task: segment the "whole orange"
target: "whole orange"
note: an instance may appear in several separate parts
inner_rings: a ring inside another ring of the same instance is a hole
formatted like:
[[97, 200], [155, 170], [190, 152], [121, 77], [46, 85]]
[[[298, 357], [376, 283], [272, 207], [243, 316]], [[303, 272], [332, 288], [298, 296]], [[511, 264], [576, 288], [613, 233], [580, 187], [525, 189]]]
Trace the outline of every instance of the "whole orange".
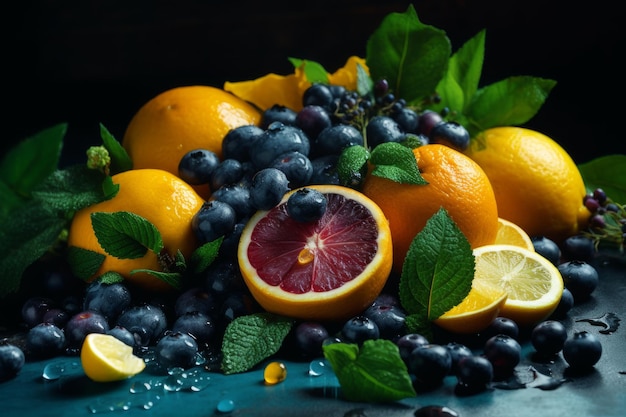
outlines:
[[113, 198], [79, 210], [74, 216], [69, 230], [68, 245], [93, 251], [105, 255], [104, 261], [92, 279], [108, 271], [115, 271], [124, 276], [126, 280], [141, 287], [152, 290], [166, 290], [172, 288], [169, 284], [145, 272], [130, 273], [136, 269], [147, 269], [157, 271], [162, 271], [157, 254], [149, 250], [143, 257], [136, 259], [122, 259], [106, 254], [98, 242], [91, 223], [91, 214], [97, 212], [113, 212], [124, 211], [131, 212], [150, 221], [160, 233], [166, 250], [171, 257], [175, 257], [179, 249], [186, 260], [199, 245], [191, 227], [192, 218], [205, 202], [192, 187], [176, 176], [166, 171], [154, 169], [139, 169], [126, 171], [112, 176], [113, 183], [119, 184], [119, 191]]
[[487, 130], [474, 137], [465, 153], [483, 169], [492, 184], [496, 198], [500, 217], [517, 224], [531, 237], [543, 235], [559, 243], [568, 237], [577, 233], [591, 215], [582, 203], [586, 190], [581, 174], [571, 157], [556, 141], [541, 133], [530, 129], [515, 127], [498, 127]]
[[260, 111], [247, 102], [219, 88], [208, 86], [195, 85], [179, 87], [164, 91], [144, 104], [131, 120], [126, 129], [122, 144], [132, 159], [134, 169], [157, 168], [178, 175], [178, 165], [184, 154], [191, 150], [203, 148], [215, 152], [221, 159], [222, 153], [222, 140], [229, 130], [242, 125], [258, 125], [261, 117]]
[[378, 204], [388, 219], [391, 231], [394, 255], [394, 271], [400, 272], [409, 247], [414, 238], [424, 227], [429, 218], [443, 206], [466, 237], [473, 248], [494, 242], [498, 229], [498, 212], [495, 196], [488, 178], [478, 165], [462, 153], [444, 145], [430, 144], [415, 148], [413, 152], [422, 176], [429, 184], [425, 185], [403, 184], [367, 173], [362, 192]]

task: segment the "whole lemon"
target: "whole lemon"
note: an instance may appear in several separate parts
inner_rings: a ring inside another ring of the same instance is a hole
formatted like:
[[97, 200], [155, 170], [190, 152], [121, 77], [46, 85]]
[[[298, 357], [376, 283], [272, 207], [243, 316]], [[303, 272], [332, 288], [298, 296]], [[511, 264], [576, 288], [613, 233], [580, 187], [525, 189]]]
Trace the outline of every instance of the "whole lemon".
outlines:
[[575, 234], [586, 224], [590, 214], [583, 204], [583, 200], [586, 190], [581, 174], [571, 157], [557, 142], [544, 134], [530, 129], [517, 127], [497, 127], [483, 131], [474, 138], [465, 153], [482, 168], [491, 182], [496, 198], [500, 217], [517, 224], [530, 236], [544, 235], [558, 243]]
[[368, 173], [363, 184], [363, 193], [379, 205], [389, 221], [392, 236], [394, 259], [393, 271], [400, 272], [410, 245], [417, 234], [423, 229], [427, 221], [443, 206], [468, 240], [472, 248], [493, 243], [498, 232], [498, 210], [494, 193], [488, 178], [481, 168], [473, 161], [462, 153], [444, 145], [430, 144], [412, 149], [422, 176], [429, 183], [425, 185], [402, 184]]
[[133, 117], [126, 128], [122, 143], [132, 160], [134, 169], [157, 168], [178, 175], [178, 165], [182, 157], [189, 151], [200, 148], [209, 150], [222, 157], [222, 140], [229, 130], [242, 125], [258, 125], [261, 117], [260, 111], [249, 103], [219, 88], [210, 86], [194, 85], [173, 88], [160, 93], [143, 105]]
[[111, 212], [127, 211], [143, 217], [152, 223], [160, 233], [166, 253], [174, 260], [178, 249], [187, 260], [198, 245], [197, 240], [191, 226], [192, 218], [200, 209], [204, 201], [192, 187], [176, 176], [166, 171], [155, 169], [127, 170], [112, 177], [113, 182], [119, 185], [119, 191], [113, 198], [81, 209], [73, 217], [68, 236], [68, 245], [96, 252], [105, 255], [104, 261], [91, 280], [106, 272], [113, 271], [124, 276], [126, 280], [142, 288], [158, 291], [172, 289], [169, 284], [145, 272], [130, 273], [136, 269], [145, 269], [157, 271], [164, 271], [155, 252], [149, 251], [142, 257], [135, 259], [121, 259], [106, 253], [97, 240], [91, 221], [91, 214], [98, 212]]

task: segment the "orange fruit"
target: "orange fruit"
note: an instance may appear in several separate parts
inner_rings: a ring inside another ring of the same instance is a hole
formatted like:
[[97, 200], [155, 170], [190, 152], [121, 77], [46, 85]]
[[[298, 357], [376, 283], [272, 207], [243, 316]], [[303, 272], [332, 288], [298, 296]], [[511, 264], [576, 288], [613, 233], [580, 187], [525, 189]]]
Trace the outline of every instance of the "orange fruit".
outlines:
[[494, 242], [498, 228], [498, 210], [494, 194], [487, 176], [478, 165], [462, 153], [444, 145], [430, 144], [418, 147], [413, 150], [422, 177], [427, 181], [429, 185], [402, 184], [367, 173], [363, 186], [363, 193], [373, 200], [383, 211], [389, 222], [394, 246], [394, 271], [400, 273], [408, 248], [415, 237], [424, 227], [428, 219], [443, 207], [466, 237], [473, 248]]
[[564, 285], [562, 277], [556, 266], [535, 251], [531, 251], [518, 246], [493, 244], [476, 248], [473, 252], [476, 260], [475, 273], [473, 284], [499, 287], [507, 293], [507, 297], [501, 308], [500, 315], [511, 319], [521, 326], [531, 326], [548, 318], [557, 307], [562, 295]]
[[507, 244], [519, 246], [529, 250], [535, 250], [531, 239], [522, 228], [510, 221], [500, 218], [498, 220], [499, 225], [498, 232], [494, 244]]
[[174, 258], [179, 249], [187, 260], [198, 245], [195, 235], [191, 227], [192, 218], [205, 202], [189, 185], [176, 176], [166, 171], [154, 169], [127, 170], [113, 176], [112, 181], [119, 185], [119, 191], [113, 198], [81, 209], [73, 217], [68, 236], [68, 245], [90, 250], [107, 256], [92, 280], [108, 271], [118, 272], [130, 282], [142, 287], [153, 290], [165, 290], [173, 288], [161, 280], [145, 272], [130, 273], [136, 269], [162, 270], [157, 254], [149, 250], [143, 257], [135, 259], [120, 259], [107, 254], [99, 244], [94, 232], [91, 221], [91, 214], [97, 212], [109, 212], [128, 211], [147, 219], [157, 228], [161, 235], [167, 253]]
[[498, 287], [492, 287], [473, 281], [471, 290], [461, 303], [449, 310], [438, 318], [434, 320], [435, 324], [442, 328], [455, 333], [464, 334], [474, 334], [486, 329], [499, 314], [501, 309], [505, 302], [508, 295], [505, 291]]
[[113, 336], [99, 333], [91, 333], [86, 336], [82, 346], [80, 356], [81, 364], [86, 375], [92, 380], [98, 382], [109, 382], [127, 379], [142, 372], [146, 366], [144, 360], [134, 355], [132, 347], [127, 345]]
[[222, 157], [222, 140], [229, 130], [242, 125], [258, 125], [261, 118], [259, 110], [247, 102], [219, 88], [208, 86], [195, 85], [174, 88], [161, 93], [145, 103], [133, 117], [127, 127], [123, 139], [122, 144], [132, 159], [134, 169], [151, 168], [161, 169], [177, 175], [179, 162], [186, 152], [196, 149], [207, 149]]
[[254, 298], [266, 311], [298, 319], [321, 320], [346, 319], [361, 312], [371, 304], [379, 294], [386, 282], [392, 266], [392, 241], [388, 223], [383, 213], [377, 205], [363, 194], [350, 188], [333, 185], [313, 185], [308, 187], [319, 191], [327, 197], [327, 208], [321, 219], [309, 222], [299, 222], [290, 217], [286, 208], [287, 199], [295, 190], [285, 195], [281, 203], [268, 211], [260, 211], [253, 215], [242, 232], [238, 249], [238, 256], [241, 273]]
[[543, 235], [558, 243], [575, 234], [586, 224], [590, 214], [583, 204], [586, 189], [581, 175], [576, 165], [570, 156], [561, 146], [548, 136], [533, 130], [516, 127], [498, 127], [486, 130], [473, 138], [465, 153], [483, 169], [491, 183], [497, 200], [499, 216], [518, 225], [531, 237]]

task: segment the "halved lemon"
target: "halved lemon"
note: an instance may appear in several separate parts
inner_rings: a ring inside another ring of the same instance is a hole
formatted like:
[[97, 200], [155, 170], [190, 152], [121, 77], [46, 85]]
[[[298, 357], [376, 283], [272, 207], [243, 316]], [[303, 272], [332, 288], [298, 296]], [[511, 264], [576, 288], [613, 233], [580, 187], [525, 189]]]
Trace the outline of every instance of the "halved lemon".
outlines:
[[499, 287], [489, 287], [479, 282], [473, 283], [471, 290], [461, 303], [449, 310], [433, 322], [442, 328], [455, 333], [464, 334], [471, 334], [478, 333], [488, 327], [495, 318], [498, 317], [500, 310], [505, 302], [507, 297], [507, 293]]
[[86, 375], [95, 382], [109, 382], [127, 379], [143, 371], [146, 366], [143, 360], [133, 354], [133, 349], [118, 339], [111, 335], [96, 333], [91, 333], [86, 336], [82, 346], [80, 356], [83, 369]]
[[494, 244], [506, 244], [518, 246], [534, 251], [534, 246], [530, 237], [520, 226], [512, 222], [502, 218], [498, 218], [498, 230]]
[[531, 325], [546, 319], [556, 308], [560, 300], [564, 286], [562, 276], [556, 267], [544, 257], [533, 251], [515, 245], [487, 245], [473, 249], [476, 262], [474, 281], [490, 286], [500, 286], [508, 295], [501, 308], [500, 315], [512, 319], [519, 325]]
[[238, 256], [241, 273], [252, 295], [263, 308], [270, 312], [300, 319], [334, 320], [348, 318], [361, 312], [373, 302], [384, 286], [390, 273], [393, 260], [391, 234], [387, 220], [379, 206], [363, 194], [348, 187], [332, 185], [313, 185], [308, 187], [319, 191], [327, 197], [327, 207], [323, 216], [318, 220], [307, 222], [298, 222], [289, 215], [286, 208], [287, 199], [296, 189], [285, 195], [281, 203], [268, 211], [259, 211], [253, 215], [242, 232], [238, 249]]

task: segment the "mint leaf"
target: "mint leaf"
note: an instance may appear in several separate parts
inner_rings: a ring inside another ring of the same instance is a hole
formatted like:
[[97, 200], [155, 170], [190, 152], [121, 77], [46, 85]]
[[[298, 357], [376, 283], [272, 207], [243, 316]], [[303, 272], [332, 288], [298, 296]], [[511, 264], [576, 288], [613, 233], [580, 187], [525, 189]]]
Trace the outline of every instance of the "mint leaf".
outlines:
[[384, 18], [381, 24], [369, 38], [366, 47], [366, 61], [373, 79], [387, 79], [395, 95], [403, 98], [410, 103], [421, 99], [432, 94], [445, 72], [451, 52], [451, 44], [444, 31], [421, 23], [418, 17], [413, 5], [409, 5], [405, 13], [391, 13]]
[[472, 123], [467, 127], [472, 137], [480, 131], [493, 127], [511, 125], [522, 125], [534, 117], [547, 98], [552, 88], [556, 85], [556, 81], [528, 76], [514, 76], [478, 89], [465, 110], [465, 115]]
[[222, 371], [226, 374], [245, 372], [272, 355], [277, 352], [293, 325], [294, 320], [269, 313], [258, 313], [239, 317], [229, 324], [225, 331], [222, 344], [222, 352], [223, 356], [221, 366]]
[[105, 255], [93, 251], [78, 247], [70, 246], [67, 249], [66, 258], [68, 262], [70, 269], [74, 275], [83, 280], [86, 281], [92, 277], [99, 269], [105, 259]]
[[341, 153], [337, 162], [337, 171], [340, 184], [352, 188], [358, 188], [362, 183], [367, 173], [368, 167], [367, 163], [370, 157], [370, 153], [365, 147], [357, 145], [346, 147]]
[[22, 206], [16, 215], [12, 215], [0, 221], [0, 297], [16, 291], [19, 287], [22, 275], [27, 267], [43, 256], [53, 245], [57, 240], [59, 235], [66, 225], [66, 220], [56, 216], [48, 210], [38, 200]]
[[111, 159], [110, 173], [113, 174], [126, 171], [132, 169], [133, 164], [131, 159], [127, 152], [103, 124], [100, 124], [100, 133], [104, 146], [109, 152]]
[[427, 222], [423, 230], [415, 237], [410, 246], [402, 268], [399, 290], [400, 302], [409, 315], [417, 315], [411, 319], [416, 323], [433, 321], [459, 303], [466, 297], [470, 290], [474, 274], [474, 259], [470, 245], [466, 238], [444, 208], [440, 208]]
[[373, 81], [369, 75], [365, 70], [361, 64], [357, 64], [356, 69], [357, 67], [357, 77], [356, 90], [358, 94], [364, 97], [368, 96], [368, 95], [372, 94], [373, 86], [374, 85]]
[[452, 112], [464, 113], [467, 105], [475, 94], [478, 88], [483, 66], [485, 43], [485, 30], [484, 29], [468, 41], [450, 58], [447, 70], [444, 76], [437, 86], [436, 90], [441, 99], [440, 105], [434, 104], [431, 109], [438, 111], [445, 107], [449, 108]]
[[429, 183], [421, 176], [415, 156], [410, 148], [398, 143], [392, 142], [387, 142], [379, 145], [372, 151], [370, 161], [375, 167], [371, 174], [396, 182], [406, 184], [425, 185]]
[[596, 188], [600, 188], [604, 190], [609, 198], [615, 202], [621, 204], [626, 204], [626, 155], [614, 154], [616, 155], [608, 155], [597, 158], [578, 166], [588, 192], [593, 192]]
[[91, 214], [92, 226], [97, 239], [101, 247], [110, 255], [122, 259], [135, 259], [143, 257], [149, 249], [159, 255], [164, 246], [159, 232], [154, 225], [144, 218], [134, 213], [120, 211], [112, 213], [96, 212]]
[[321, 83], [328, 84], [328, 76], [327, 72], [322, 65], [317, 62], [309, 60], [304, 60], [296, 58], [288, 58], [289, 60], [295, 68], [299, 68], [302, 66], [305, 76], [308, 81], [312, 83]]
[[398, 346], [391, 341], [383, 339], [365, 341], [360, 349], [357, 344], [336, 343], [323, 346], [324, 355], [331, 364], [332, 368], [340, 383], [342, 393], [347, 400], [361, 402], [374, 402], [381, 403], [397, 401], [405, 398], [414, 397], [416, 394], [406, 366], [399, 353]]
[[182, 274], [179, 272], [165, 272], [157, 271], [146, 269], [137, 269], [130, 271], [130, 274], [142, 273], [146, 273], [155, 277], [168, 284], [172, 287], [176, 289], [181, 289]]
[[116, 272], [112, 271], [108, 271], [101, 275], [98, 279], [101, 283], [109, 285], [119, 283], [123, 283], [124, 281], [124, 277], [120, 274]]
[[193, 266], [193, 273], [201, 273], [205, 271], [214, 261], [218, 256], [220, 247], [223, 241], [224, 237], [223, 236], [215, 240], [204, 244], [196, 249], [192, 254], [190, 262]]

